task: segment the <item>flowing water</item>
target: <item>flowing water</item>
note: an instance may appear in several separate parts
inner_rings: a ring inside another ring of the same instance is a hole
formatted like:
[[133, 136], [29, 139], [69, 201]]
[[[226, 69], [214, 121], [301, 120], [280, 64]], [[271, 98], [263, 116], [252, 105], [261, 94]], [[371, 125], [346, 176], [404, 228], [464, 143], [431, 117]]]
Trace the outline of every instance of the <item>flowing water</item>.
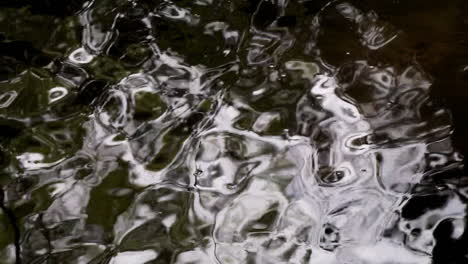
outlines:
[[276, 0], [183, 0], [7, 1], [0, 3], [0, 182], [2, 189], [0, 223], [0, 263], [90, 263], [94, 264], [193, 263], [255, 263], [368, 264], [468, 263], [466, 207], [468, 196], [468, 182], [463, 170], [465, 104], [468, 39], [467, 1], [376, 0], [372, 1]]

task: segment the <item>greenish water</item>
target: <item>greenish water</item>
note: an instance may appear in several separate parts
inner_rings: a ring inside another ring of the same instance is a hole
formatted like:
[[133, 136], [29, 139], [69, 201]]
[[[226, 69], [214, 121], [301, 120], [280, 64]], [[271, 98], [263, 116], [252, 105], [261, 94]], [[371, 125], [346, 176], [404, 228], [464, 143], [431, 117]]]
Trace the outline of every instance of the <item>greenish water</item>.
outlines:
[[147, 263], [309, 263], [313, 264], [412, 263], [467, 263], [466, 201], [468, 193], [463, 154], [468, 148], [466, 101], [468, 57], [467, 2], [462, 0], [438, 1], [357, 0], [353, 1], [297, 0], [166, 1], [146, 0], [73, 0], [5, 1], [0, 2], [0, 235], [0, 263], [142, 264]]

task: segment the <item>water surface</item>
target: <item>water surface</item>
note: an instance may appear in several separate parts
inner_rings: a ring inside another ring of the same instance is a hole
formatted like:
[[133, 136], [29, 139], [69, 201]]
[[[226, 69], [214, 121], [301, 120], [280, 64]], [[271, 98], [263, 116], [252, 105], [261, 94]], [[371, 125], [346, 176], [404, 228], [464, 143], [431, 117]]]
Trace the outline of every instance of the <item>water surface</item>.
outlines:
[[94, 264], [167, 263], [280, 263], [363, 264], [467, 263], [467, 182], [463, 168], [463, 151], [468, 150], [466, 137], [467, 37], [466, 1], [420, 1], [226, 0], [159, 1], [145, 0], [45, 1], [7, 1], [0, 6], [0, 182], [2, 189], [0, 224], [0, 263], [90, 263]]

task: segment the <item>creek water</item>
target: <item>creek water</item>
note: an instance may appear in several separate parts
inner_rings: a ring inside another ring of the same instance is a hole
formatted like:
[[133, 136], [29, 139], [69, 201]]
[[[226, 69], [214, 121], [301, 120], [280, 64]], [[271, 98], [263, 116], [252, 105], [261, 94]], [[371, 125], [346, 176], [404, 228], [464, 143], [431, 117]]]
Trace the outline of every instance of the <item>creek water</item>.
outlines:
[[411, 264], [428, 263], [468, 263], [466, 209], [468, 193], [463, 154], [468, 148], [466, 137], [468, 70], [468, 2], [461, 0], [439, 1], [357, 0], [353, 1], [295, 0], [131, 0], [9, 1], [0, 2], [0, 185], [0, 263], [74, 263], [78, 264], [209, 263]]

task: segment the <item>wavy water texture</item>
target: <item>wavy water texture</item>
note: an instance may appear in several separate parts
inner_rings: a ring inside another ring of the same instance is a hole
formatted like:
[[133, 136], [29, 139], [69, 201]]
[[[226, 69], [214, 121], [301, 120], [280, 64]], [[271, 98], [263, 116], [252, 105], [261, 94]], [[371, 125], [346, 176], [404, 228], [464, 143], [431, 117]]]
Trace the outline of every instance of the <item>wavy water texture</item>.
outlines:
[[[20, 16], [16, 30], [4, 29], [6, 40], [21, 36], [37, 46], [27, 46], [24, 60], [2, 57], [11, 68], [2, 69], [0, 88], [1, 169], [2, 203], [0, 249], [1, 263], [110, 263], [114, 264], [147, 263], [318, 263], [322, 264], [355, 263], [434, 263], [436, 249], [449, 241], [466, 241], [467, 180], [462, 177], [463, 158], [452, 144], [452, 118], [449, 111], [432, 102], [430, 92], [434, 79], [416, 59], [404, 55], [404, 32], [359, 2], [266, 0], [252, 1], [122, 1], [95, 0], [69, 6], [62, 18], [40, 13], [33, 7], [0, 11], [0, 21]], [[49, 21], [50, 41], [38, 43], [32, 39], [36, 21]], [[344, 53], [332, 53], [330, 49], [344, 49]]]

